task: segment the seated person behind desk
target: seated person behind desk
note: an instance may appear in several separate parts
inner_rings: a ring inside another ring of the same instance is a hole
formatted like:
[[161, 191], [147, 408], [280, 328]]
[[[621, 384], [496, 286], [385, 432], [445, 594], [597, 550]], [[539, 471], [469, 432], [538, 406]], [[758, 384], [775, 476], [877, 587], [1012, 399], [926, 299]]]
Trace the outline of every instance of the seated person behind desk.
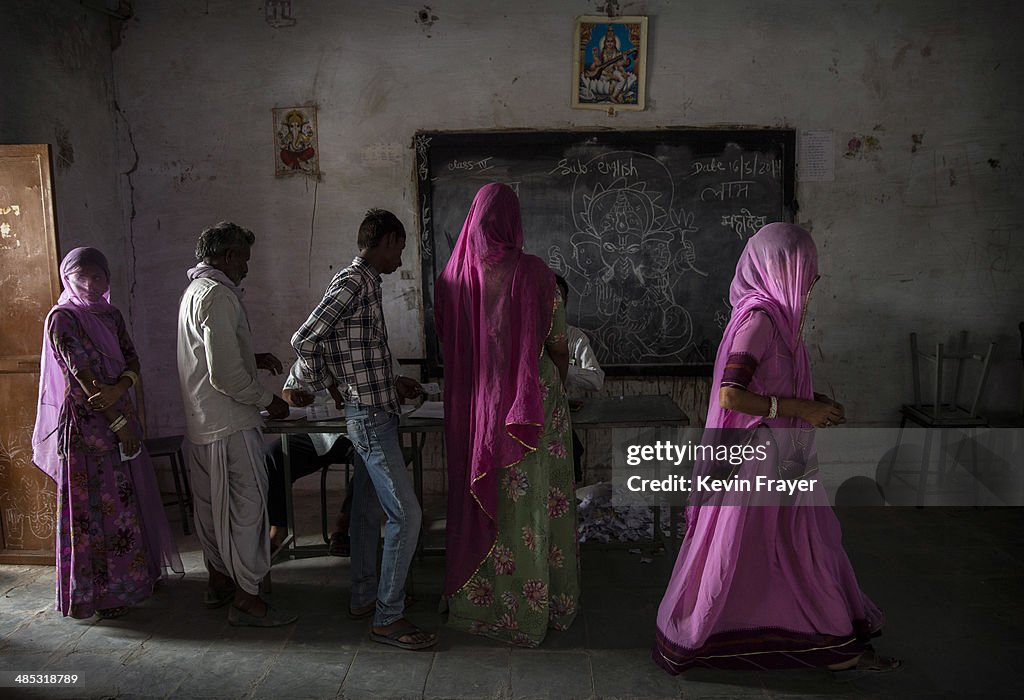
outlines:
[[[308, 434], [294, 434], [289, 436], [291, 479], [293, 483], [300, 478], [316, 472], [331, 464], [353, 463], [354, 456], [351, 443], [345, 436], [338, 433], [312, 433]], [[269, 475], [268, 514], [270, 525], [270, 538], [276, 547], [287, 533], [285, 482], [282, 439], [276, 439], [266, 447], [266, 465]], [[329, 540], [329, 554], [336, 556], [350, 556], [349, 522], [352, 500], [351, 484], [346, 484], [346, 495]], [[283, 398], [292, 406], [303, 407], [312, 404], [317, 397], [300, 375], [298, 362], [292, 364], [282, 392]], [[324, 391], [318, 395], [329, 398], [328, 392]]]
[[[566, 328], [570, 355], [566, 386], [571, 407], [580, 404], [579, 396], [585, 391], [601, 391], [605, 375], [598, 363], [587, 336], [581, 329], [567, 324]], [[582, 455], [585, 449], [574, 428], [572, 432], [574, 448], [574, 476], [577, 484], [582, 483]], [[561, 275], [556, 275], [556, 283], [561, 293], [568, 316], [569, 287], [566, 280]]]

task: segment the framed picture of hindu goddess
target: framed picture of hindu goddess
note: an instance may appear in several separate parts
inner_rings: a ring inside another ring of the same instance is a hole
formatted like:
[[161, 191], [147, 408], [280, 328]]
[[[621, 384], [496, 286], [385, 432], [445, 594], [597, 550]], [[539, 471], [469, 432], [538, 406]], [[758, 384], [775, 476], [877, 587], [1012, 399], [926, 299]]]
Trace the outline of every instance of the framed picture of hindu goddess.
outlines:
[[598, 16], [581, 16], [576, 18], [574, 35], [572, 108], [611, 110], [642, 110], [646, 107], [647, 17], [639, 16], [608, 17]]

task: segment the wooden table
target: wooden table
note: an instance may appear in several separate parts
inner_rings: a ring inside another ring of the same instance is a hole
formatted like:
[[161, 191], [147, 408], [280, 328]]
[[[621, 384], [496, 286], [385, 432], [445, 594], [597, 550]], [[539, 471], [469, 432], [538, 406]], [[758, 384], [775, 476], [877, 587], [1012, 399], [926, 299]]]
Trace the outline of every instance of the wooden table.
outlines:
[[[689, 419], [668, 395], [641, 395], [637, 396], [607, 397], [595, 396], [584, 400], [582, 408], [570, 414], [573, 428], [579, 431], [596, 429], [635, 428], [666, 426], [683, 427], [689, 425]], [[283, 558], [298, 558], [326, 555], [327, 545], [296, 545], [289, 446], [288, 436], [292, 434], [325, 433], [346, 434], [346, 423], [342, 418], [333, 420], [311, 422], [304, 420], [268, 420], [263, 432], [281, 434], [284, 460], [284, 475], [288, 536], [273, 554], [273, 561]], [[399, 427], [400, 434], [409, 434], [412, 440], [412, 459], [414, 486], [421, 505], [423, 501], [423, 475], [422, 452], [428, 433], [441, 433], [444, 427], [443, 419], [417, 419], [402, 415]], [[655, 508], [655, 539], [659, 535], [660, 512]]]
[[[346, 421], [339, 418], [325, 421], [289, 420], [268, 420], [264, 427], [264, 433], [282, 434], [283, 469], [284, 473], [286, 516], [288, 534], [283, 543], [272, 552], [272, 562], [287, 558], [302, 558], [322, 556], [328, 554], [328, 544], [298, 545], [296, 539], [289, 442], [289, 435], [321, 433], [345, 435], [347, 431]], [[399, 433], [411, 435], [414, 488], [421, 505], [423, 500], [423, 476], [422, 451], [428, 433], [438, 433], [444, 430], [443, 420], [412, 418], [404, 415], [400, 418]]]
[[668, 395], [642, 395], [640, 396], [606, 397], [595, 396], [584, 399], [582, 408], [571, 412], [572, 426], [578, 430], [622, 428], [637, 428], [663, 426], [676, 426], [683, 427], [689, 425], [689, 419]]

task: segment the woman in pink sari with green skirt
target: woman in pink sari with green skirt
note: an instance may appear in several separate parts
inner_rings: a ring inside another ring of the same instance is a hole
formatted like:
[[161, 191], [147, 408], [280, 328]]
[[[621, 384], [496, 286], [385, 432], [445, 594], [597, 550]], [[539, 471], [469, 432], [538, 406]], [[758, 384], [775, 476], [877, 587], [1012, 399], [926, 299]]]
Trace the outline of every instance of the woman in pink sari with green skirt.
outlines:
[[[900, 662], [877, 656], [867, 641], [883, 627], [883, 614], [860, 589], [850, 562], [842, 547], [840, 526], [822, 487], [787, 498], [743, 492], [692, 493], [686, 512], [687, 531], [658, 614], [654, 662], [673, 675], [693, 668], [764, 669], [819, 667], [881, 671], [896, 669]], [[750, 239], [741, 255], [730, 290], [732, 313], [717, 354], [703, 444], [771, 445], [767, 459], [751, 458], [736, 466], [701, 460], [694, 465], [693, 484], [702, 476], [747, 480], [813, 477], [817, 467], [813, 430], [845, 422], [843, 406], [813, 391], [808, 353], [801, 336], [807, 301], [818, 277], [816, 248], [808, 232], [795, 225], [778, 223], [766, 226]]]
[[444, 403], [449, 495], [447, 520], [445, 594], [453, 627], [529, 648], [541, 644], [549, 628], [567, 629], [577, 613], [580, 590], [570, 422], [564, 386], [569, 357], [563, 303], [556, 290], [554, 274], [540, 258], [524, 254], [519, 202], [511, 187], [489, 183], [477, 193], [451, 258], [435, 287], [435, 318], [445, 357]]
[[57, 483], [56, 607], [65, 617], [118, 617], [150, 596], [168, 568], [183, 574], [183, 567], [163, 509], [155, 474], [142, 442], [142, 428], [128, 391], [138, 380], [139, 361], [121, 313], [109, 303], [109, 267], [104, 254], [93, 248], [75, 248], [64, 258], [59, 269], [64, 292], [45, 319], [38, 408], [33, 438], [33, 463]]

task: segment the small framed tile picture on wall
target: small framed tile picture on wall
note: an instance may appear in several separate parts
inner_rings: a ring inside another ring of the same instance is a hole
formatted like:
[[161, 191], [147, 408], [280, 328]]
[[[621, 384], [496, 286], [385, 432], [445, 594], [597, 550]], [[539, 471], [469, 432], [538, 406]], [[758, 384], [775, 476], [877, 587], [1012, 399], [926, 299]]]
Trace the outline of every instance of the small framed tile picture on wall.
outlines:
[[645, 109], [647, 46], [647, 17], [639, 16], [608, 17], [598, 16], [581, 16], [576, 18], [574, 37], [572, 107], [584, 109], [617, 110], [641, 110]]
[[283, 177], [293, 175], [303, 175], [319, 179], [320, 175], [317, 136], [316, 105], [285, 108], [273, 108], [273, 114], [275, 141], [275, 177]]

